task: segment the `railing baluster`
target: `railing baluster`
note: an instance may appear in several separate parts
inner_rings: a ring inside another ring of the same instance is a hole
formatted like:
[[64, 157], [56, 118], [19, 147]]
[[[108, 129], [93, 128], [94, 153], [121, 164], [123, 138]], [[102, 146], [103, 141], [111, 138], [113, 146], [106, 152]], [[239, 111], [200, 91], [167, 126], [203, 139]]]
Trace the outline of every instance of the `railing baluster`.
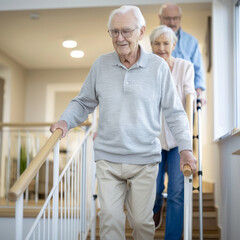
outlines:
[[77, 202], [76, 195], [76, 190], [77, 192], [76, 183], [76, 171], [77, 173], [76, 168], [76, 157], [74, 157], [74, 237], [77, 238], [76, 223], [76, 213], [77, 209], [76, 205], [77, 207], [76, 202], [77, 204], [76, 200]]
[[6, 194], [8, 193], [10, 185], [10, 177], [11, 161], [11, 132], [9, 132], [8, 137], [8, 156], [7, 160], [8, 158], [7, 167], [7, 171], [6, 186]]
[[64, 234], [65, 238], [63, 239], [67, 239], [67, 179], [66, 181], [67, 177], [67, 172], [64, 177], [64, 224], [65, 222], [64, 227], [64, 233], [65, 235]]
[[[39, 187], [39, 171], [36, 175], [35, 186], [35, 203], [38, 203], [38, 199]], [[39, 138], [39, 134], [37, 134], [36, 141], [36, 152], [39, 152], [40, 148]]]
[[67, 183], [68, 189], [67, 187], [68, 194], [67, 198], [68, 208], [67, 207], [68, 211], [68, 215], [67, 224], [68, 222], [67, 227], [68, 225], [67, 232], [67, 236], [70, 232], [70, 186], [71, 188], [70, 181], [70, 168], [69, 166], [67, 179], [68, 181], [68, 185]]
[[66, 143], [67, 141], [66, 146], [66, 161], [68, 162], [70, 158], [69, 155], [70, 154], [69, 147], [69, 134], [67, 134], [66, 139], [67, 137]]
[[58, 198], [59, 190], [59, 181], [58, 183], [59, 175], [59, 150], [60, 142], [58, 139], [58, 141], [54, 148], [54, 159], [53, 182], [53, 186], [56, 187], [53, 197], [53, 218], [52, 216], [53, 222], [53, 230], [52, 239], [54, 240], [58, 240], [58, 217], [59, 197]]
[[78, 186], [77, 190], [78, 188], [77, 193], [77, 233], [79, 233], [80, 227], [79, 228], [80, 222], [80, 218], [79, 220], [80, 216], [80, 161], [79, 156], [80, 156], [78, 152], [77, 157], [78, 168], [77, 171], [77, 183], [78, 181], [77, 186]]
[[73, 161], [71, 164], [72, 171], [71, 172], [71, 222], [70, 220], [71, 224], [71, 239], [73, 239], [73, 203], [74, 205], [73, 200], [73, 188], [74, 190], [73, 182], [74, 168]]
[[45, 240], [46, 236], [46, 224], [45, 226], [46, 222], [46, 209], [43, 214], [43, 240]]
[[40, 230], [41, 226], [41, 221], [39, 221], [38, 228], [38, 238], [36, 239], [40, 240], [41, 238], [40, 239], [41, 235], [40, 232], [41, 228]]
[[96, 234], [96, 197], [95, 188], [96, 170], [96, 164], [94, 160], [94, 151], [92, 151], [92, 180], [91, 187], [92, 185], [91, 194], [91, 220], [92, 224], [91, 225], [91, 240], [95, 240]]
[[[30, 160], [30, 138], [29, 131], [27, 131], [27, 142], [26, 140], [27, 144], [27, 167], [29, 166]], [[28, 203], [29, 197], [29, 188], [27, 188], [25, 194], [25, 202]]]
[[63, 236], [63, 185], [62, 187], [63, 180], [61, 180], [60, 185], [60, 214], [61, 212], [60, 219], [60, 236], [61, 240], [62, 240]]
[[45, 199], [47, 199], [48, 193], [49, 178], [49, 157], [47, 157], [46, 160], [45, 165], [46, 163], [45, 168]]
[[15, 235], [15, 239], [18, 240], [22, 240], [23, 236], [22, 230], [23, 228], [23, 194], [21, 194], [21, 195], [17, 201], [16, 200], [15, 211], [15, 219], [16, 223], [14, 224], [16, 224], [15, 228], [16, 230]]
[[86, 160], [85, 153], [86, 147], [86, 143], [84, 140], [82, 147], [81, 164], [81, 200], [80, 214], [81, 230], [81, 236], [83, 240], [85, 238], [86, 224], [86, 185]]
[[49, 201], [48, 208], [48, 232], [47, 230], [48, 236], [48, 240], [50, 240], [50, 234], [51, 236], [50, 232], [51, 234], [50, 224], [50, 220], [51, 210], [50, 205], [51, 205]]
[[17, 179], [18, 179], [20, 175], [20, 172], [21, 168], [20, 170], [21, 158], [21, 138], [20, 131], [18, 131], [18, 135], [17, 148]]

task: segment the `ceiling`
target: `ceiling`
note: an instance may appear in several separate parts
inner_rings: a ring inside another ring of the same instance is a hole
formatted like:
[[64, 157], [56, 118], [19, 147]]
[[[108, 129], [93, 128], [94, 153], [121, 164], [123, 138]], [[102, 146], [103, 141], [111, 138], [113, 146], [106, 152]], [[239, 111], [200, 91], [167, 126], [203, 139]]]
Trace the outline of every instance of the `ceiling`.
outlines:
[[[28, 11], [0, 11], [0, 50], [27, 69], [85, 68], [89, 68], [99, 55], [113, 51], [111, 40], [107, 32], [107, 24], [109, 13], [117, 7], [101, 7], [97, 8], [83, 8], [65, 9]], [[142, 44], [146, 50], [150, 50], [150, 45], [148, 39], [151, 30], [159, 24], [157, 13], [160, 5], [145, 5], [140, 7], [147, 23], [147, 32]], [[75, 49], [83, 50], [85, 55], [82, 59], [76, 59], [70, 57], [71, 50], [62, 47], [62, 41], [69, 39], [77, 41], [78, 45]], [[201, 3], [197, 4], [182, 4], [183, 13], [193, 10], [209, 10], [211, 4], [207, 3]], [[29, 15], [33, 13], [39, 13], [39, 19], [31, 19]]]

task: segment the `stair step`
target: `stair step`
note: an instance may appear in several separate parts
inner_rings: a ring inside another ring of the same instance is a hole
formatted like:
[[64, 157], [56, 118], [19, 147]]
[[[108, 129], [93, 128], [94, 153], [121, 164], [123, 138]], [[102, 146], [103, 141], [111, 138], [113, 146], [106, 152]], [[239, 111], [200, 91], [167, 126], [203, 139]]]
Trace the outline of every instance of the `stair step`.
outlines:
[[[204, 230], [203, 235], [203, 239], [206, 240], [220, 240], [220, 231], [218, 227], [216, 230]], [[164, 238], [164, 230], [157, 230], [155, 234], [154, 240], [163, 240]], [[192, 235], [192, 240], [198, 240], [199, 238], [199, 230], [193, 230]], [[132, 232], [130, 228], [129, 231], [127, 229], [125, 236], [126, 236], [126, 240], [133, 240], [132, 236]], [[98, 231], [96, 234], [96, 240], [100, 240], [100, 237]], [[90, 233], [87, 239], [89, 240], [91, 235]]]
[[[211, 229], [213, 230], [217, 228], [217, 212], [216, 208], [212, 208], [212, 210], [210, 211], [203, 211], [203, 228], [206, 229]], [[199, 213], [197, 208], [197, 211], [193, 211], [192, 216], [193, 217], [192, 224], [192, 228], [194, 229], [198, 229], [199, 227]], [[165, 228], [166, 212], [166, 207], [164, 207], [163, 216], [163, 220], [161, 228]], [[126, 219], [126, 228], [130, 228], [128, 221]], [[97, 215], [97, 227], [99, 224], [99, 218]]]

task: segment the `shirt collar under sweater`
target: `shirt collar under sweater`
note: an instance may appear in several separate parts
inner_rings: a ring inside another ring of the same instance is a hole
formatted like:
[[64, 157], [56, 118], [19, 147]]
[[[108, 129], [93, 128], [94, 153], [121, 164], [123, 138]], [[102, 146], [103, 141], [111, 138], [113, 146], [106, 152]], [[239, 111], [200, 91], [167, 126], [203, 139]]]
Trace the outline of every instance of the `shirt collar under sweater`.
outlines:
[[[142, 47], [139, 44], [140, 52], [140, 58], [138, 60], [130, 69], [135, 68], [142, 67], [144, 67], [142, 68], [147, 67], [148, 58], [148, 54], [144, 51]], [[114, 52], [114, 56], [113, 63], [114, 66], [120, 66], [126, 68], [121, 62], [117, 53], [118, 52]]]

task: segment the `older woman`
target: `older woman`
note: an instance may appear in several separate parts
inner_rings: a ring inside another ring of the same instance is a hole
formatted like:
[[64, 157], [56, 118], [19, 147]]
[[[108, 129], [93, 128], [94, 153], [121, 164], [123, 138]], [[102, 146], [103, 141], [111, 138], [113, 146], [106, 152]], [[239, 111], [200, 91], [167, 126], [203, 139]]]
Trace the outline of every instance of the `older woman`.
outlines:
[[[168, 193], [167, 202], [166, 228], [165, 233], [165, 239], [175, 239], [173, 240], [181, 239], [183, 227], [184, 197], [184, 178], [182, 173], [180, 170], [180, 157], [177, 145], [174, 138], [169, 129], [163, 115], [163, 124], [160, 139], [162, 147], [162, 160], [159, 164], [159, 170], [157, 180], [157, 192], [154, 209], [154, 219], [156, 228], [160, 227], [162, 220], [162, 213], [164, 201], [163, 200], [162, 193], [164, 189], [164, 184], [165, 170], [168, 174], [168, 185], [167, 189]], [[173, 50], [177, 41], [175, 34], [172, 29], [164, 25], [161, 25], [154, 29], [150, 36], [150, 39], [153, 53], [163, 58], [168, 64], [170, 69], [180, 98], [184, 107], [185, 107], [186, 95], [191, 94], [195, 96], [194, 83], [194, 69], [192, 63], [182, 59], [171, 56]]]

